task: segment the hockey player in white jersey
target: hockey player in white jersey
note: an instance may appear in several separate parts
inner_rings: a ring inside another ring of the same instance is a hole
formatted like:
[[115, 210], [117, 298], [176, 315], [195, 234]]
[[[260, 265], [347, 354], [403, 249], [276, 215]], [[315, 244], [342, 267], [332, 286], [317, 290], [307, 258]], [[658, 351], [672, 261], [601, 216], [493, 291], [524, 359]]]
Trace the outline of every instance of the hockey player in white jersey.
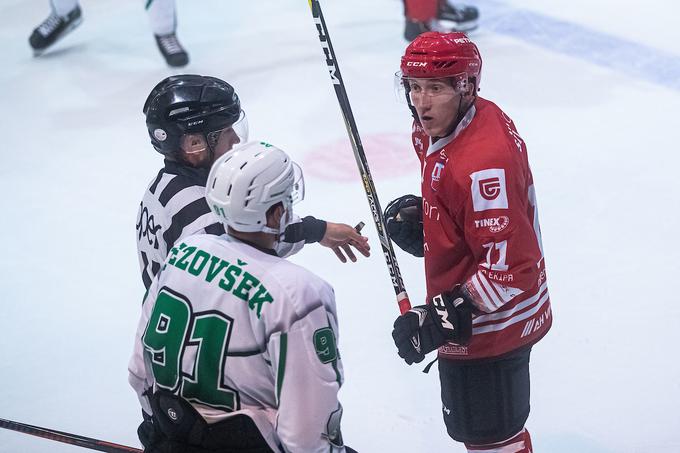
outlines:
[[[178, 67], [187, 65], [189, 61], [189, 55], [178, 40], [176, 33], [177, 24], [176, 15], [176, 0], [145, 0], [145, 7], [148, 12], [149, 21], [159, 50], [169, 66]], [[82, 23], [82, 12], [80, 7], [79, 0], [50, 0], [50, 15], [40, 24], [35, 28], [29, 38], [29, 43], [33, 50], [36, 57], [40, 55]]]
[[313, 273], [276, 255], [276, 241], [293, 217], [292, 205], [304, 196], [304, 183], [299, 167], [281, 150], [264, 142], [251, 142], [217, 159], [210, 172], [206, 192], [207, 202], [229, 232], [222, 236], [199, 234], [184, 238], [175, 245], [149, 289], [138, 326], [134, 352], [129, 365], [129, 381], [138, 394], [146, 420], [138, 431], [146, 452], [306, 452], [354, 452], [343, 444], [340, 428], [342, 408], [336, 396], [343, 381], [343, 368], [338, 351], [338, 326], [333, 287]]

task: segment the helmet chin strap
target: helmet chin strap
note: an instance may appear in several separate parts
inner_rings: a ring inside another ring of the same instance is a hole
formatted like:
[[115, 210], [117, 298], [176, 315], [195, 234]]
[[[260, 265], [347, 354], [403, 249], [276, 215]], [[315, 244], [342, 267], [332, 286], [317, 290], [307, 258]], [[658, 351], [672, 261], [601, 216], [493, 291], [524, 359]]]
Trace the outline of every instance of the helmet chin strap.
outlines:
[[202, 167], [210, 169], [212, 165], [215, 160], [215, 150], [213, 146], [210, 142], [211, 142], [208, 138], [208, 134], [204, 133], [203, 134], [207, 145], [208, 157], [209, 157], [207, 161]]
[[262, 227], [261, 231], [268, 234], [273, 234], [275, 237], [275, 241], [273, 249], [276, 250], [284, 234], [286, 229], [290, 224], [293, 218], [292, 211], [292, 204], [283, 202], [283, 207], [284, 211], [279, 221], [279, 228], [273, 228], [266, 225]]
[[410, 87], [408, 83], [404, 83], [404, 90], [407, 103], [408, 106], [410, 110], [415, 121], [419, 122], [420, 123], [419, 117], [417, 111], [415, 107], [411, 102], [409, 95], [411, 90], [410, 91]]

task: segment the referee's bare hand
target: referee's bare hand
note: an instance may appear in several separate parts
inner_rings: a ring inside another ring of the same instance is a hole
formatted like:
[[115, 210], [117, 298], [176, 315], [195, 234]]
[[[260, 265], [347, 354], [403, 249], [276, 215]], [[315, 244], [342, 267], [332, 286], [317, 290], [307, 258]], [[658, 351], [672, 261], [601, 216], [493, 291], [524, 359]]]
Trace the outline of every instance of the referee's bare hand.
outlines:
[[340, 261], [344, 263], [349, 259], [353, 262], [358, 261], [353, 251], [353, 248], [366, 257], [370, 257], [370, 247], [367, 237], [361, 235], [356, 228], [346, 224], [339, 223], [335, 223], [327, 221], [326, 231], [323, 237], [319, 243], [324, 246], [332, 249]]

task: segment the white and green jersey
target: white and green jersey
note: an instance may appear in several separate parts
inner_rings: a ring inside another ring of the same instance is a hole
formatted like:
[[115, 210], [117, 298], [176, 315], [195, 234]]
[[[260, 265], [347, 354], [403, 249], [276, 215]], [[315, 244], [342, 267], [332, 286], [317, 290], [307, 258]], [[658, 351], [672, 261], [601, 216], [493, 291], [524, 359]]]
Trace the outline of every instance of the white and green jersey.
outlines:
[[138, 327], [134, 351], [129, 364], [129, 379], [147, 413], [152, 413], [147, 398], [141, 394], [149, 387], [169, 389], [190, 402], [210, 424], [237, 414], [245, 414], [251, 417], [273, 450], [291, 452], [343, 452], [344, 448], [334, 448], [328, 439], [338, 438], [341, 408], [336, 395], [343, 381], [343, 367], [337, 350], [338, 328], [333, 288], [328, 283], [304, 268], [226, 235], [199, 234], [182, 239], [170, 250], [166, 261], [149, 288]]

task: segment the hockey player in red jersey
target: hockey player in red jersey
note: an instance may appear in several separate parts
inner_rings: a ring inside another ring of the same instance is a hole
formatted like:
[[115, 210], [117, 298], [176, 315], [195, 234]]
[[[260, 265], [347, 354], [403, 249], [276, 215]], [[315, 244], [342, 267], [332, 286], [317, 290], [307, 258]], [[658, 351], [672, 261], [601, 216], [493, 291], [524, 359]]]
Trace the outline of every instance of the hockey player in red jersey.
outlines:
[[455, 3], [451, 0], [404, 0], [404, 11], [406, 19], [404, 35], [405, 39], [412, 41], [420, 34], [427, 31], [457, 31], [468, 32], [477, 28], [479, 13], [478, 9], [473, 6], [459, 4]]
[[428, 32], [421, 35], [408, 46], [401, 62], [400, 82], [414, 117], [412, 143], [421, 162], [422, 198], [408, 195], [394, 201], [386, 208], [385, 217], [388, 234], [403, 249], [417, 256], [424, 256], [428, 303], [408, 311], [395, 321], [393, 335], [399, 354], [409, 364], [422, 361], [427, 353], [438, 349], [443, 415], [450, 437], [466, 444], [468, 452], [531, 453], [531, 438], [524, 426], [529, 414], [529, 358], [531, 347], [547, 333], [552, 321], [534, 187], [525, 144], [510, 118], [495, 104], [478, 96], [482, 62], [478, 49], [463, 33]]

